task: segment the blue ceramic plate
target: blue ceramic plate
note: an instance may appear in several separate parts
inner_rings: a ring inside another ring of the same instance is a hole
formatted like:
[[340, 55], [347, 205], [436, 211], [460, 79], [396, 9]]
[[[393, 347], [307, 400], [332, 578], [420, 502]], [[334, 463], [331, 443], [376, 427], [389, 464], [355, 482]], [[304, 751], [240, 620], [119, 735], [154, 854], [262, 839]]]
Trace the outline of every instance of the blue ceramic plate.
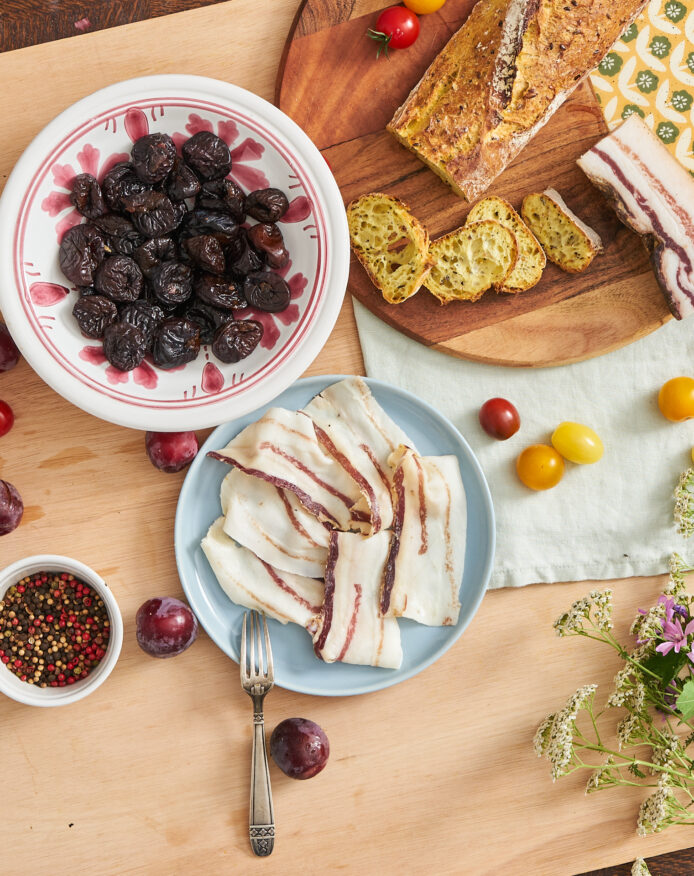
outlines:
[[[467, 544], [463, 578], [460, 595], [461, 609], [458, 625], [450, 627], [427, 627], [408, 620], [400, 620], [403, 654], [403, 665], [397, 670], [352, 665], [344, 663], [325, 664], [315, 657], [310, 636], [300, 626], [269, 620], [277, 685], [306, 694], [330, 696], [354, 695], [375, 691], [410, 678], [432, 663], [454, 644], [474, 615], [483, 597], [491, 571], [495, 542], [494, 515], [490, 493], [479, 463], [464, 439], [451, 423], [433, 408], [413, 395], [382, 382], [366, 379], [373, 395], [390, 416], [412, 439], [422, 455], [454, 454], [458, 457], [467, 498]], [[210, 525], [221, 513], [219, 495], [221, 482], [229, 470], [228, 466], [206, 456], [208, 451], [223, 448], [238, 432], [257, 419], [271, 406], [300, 409], [314, 396], [344, 376], [307, 377], [298, 381], [268, 405], [217, 428], [208, 438], [190, 468], [180, 493], [175, 522], [175, 549], [179, 575], [188, 601], [210, 637], [235, 661], [239, 659], [240, 631], [244, 609], [231, 602], [220, 587], [200, 547], [200, 542]]]

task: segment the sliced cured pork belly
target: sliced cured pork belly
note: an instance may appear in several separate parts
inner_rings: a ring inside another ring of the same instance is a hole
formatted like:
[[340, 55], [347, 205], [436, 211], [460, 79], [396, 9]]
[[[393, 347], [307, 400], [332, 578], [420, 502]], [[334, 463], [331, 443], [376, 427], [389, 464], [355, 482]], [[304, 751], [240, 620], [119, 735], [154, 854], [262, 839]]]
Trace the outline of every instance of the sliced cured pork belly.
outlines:
[[220, 517], [212, 525], [200, 544], [223, 590], [233, 602], [246, 608], [259, 610], [283, 623], [291, 622], [299, 624], [312, 632], [323, 603], [323, 582], [312, 578], [279, 571], [255, 556], [250, 550], [235, 543], [223, 530], [224, 518]]
[[360, 487], [370, 509], [373, 532], [390, 528], [393, 519], [391, 492], [393, 471], [388, 464], [389, 455], [401, 444], [415, 446], [402, 429], [394, 423], [373, 397], [366, 382], [358, 377], [352, 377], [332, 385], [317, 396], [303, 410], [313, 420], [319, 442], [349, 473]]
[[262, 560], [279, 570], [314, 578], [322, 578], [328, 555], [329, 531], [318, 519], [308, 512], [293, 493], [275, 486], [267, 481], [254, 477], [234, 468], [224, 479], [222, 487], [222, 506], [225, 511], [224, 532], [240, 544], [251, 550]]
[[208, 455], [231, 464], [244, 472], [295, 494], [307, 510], [319, 519], [338, 529], [347, 530], [370, 531], [371, 527], [368, 514], [354, 507], [363, 499], [359, 487], [334, 458], [327, 454], [318, 442], [312, 422], [305, 414], [280, 408], [272, 408], [261, 418], [244, 429], [221, 451], [212, 451]]
[[616, 131], [601, 140], [578, 160], [579, 165], [589, 178], [606, 196], [622, 222], [642, 236], [650, 253], [656, 278], [675, 317], [680, 319], [694, 312], [694, 180], [671, 154], [637, 114], [632, 114]]
[[466, 538], [467, 512], [465, 494], [457, 458], [453, 456], [421, 457], [407, 447], [401, 447], [391, 456], [391, 463], [395, 468], [394, 502], [395, 512], [392, 541], [384, 572], [380, 598], [380, 610], [385, 617], [407, 617], [426, 625], [452, 625], [457, 622], [460, 606], [458, 595], [463, 573]]
[[379, 616], [379, 589], [390, 541], [390, 533], [385, 531], [368, 538], [358, 534], [332, 531], [330, 535], [329, 557], [325, 572], [325, 600], [314, 637], [314, 649], [317, 655], [326, 662], [338, 661], [389, 668], [399, 668], [403, 659], [398, 621]]

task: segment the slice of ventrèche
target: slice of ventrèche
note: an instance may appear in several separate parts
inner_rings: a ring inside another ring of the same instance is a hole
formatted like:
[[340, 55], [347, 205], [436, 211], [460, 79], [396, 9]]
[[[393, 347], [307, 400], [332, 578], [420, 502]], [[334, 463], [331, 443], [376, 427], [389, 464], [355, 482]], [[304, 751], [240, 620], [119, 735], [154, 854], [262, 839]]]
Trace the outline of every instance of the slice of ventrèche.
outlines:
[[367, 538], [359, 534], [332, 531], [328, 559], [325, 574], [325, 597], [323, 607], [314, 636], [314, 649], [317, 655], [326, 662], [340, 662], [389, 668], [399, 668], [402, 661], [402, 650], [397, 619], [382, 618], [379, 613], [379, 590], [390, 542], [391, 532], [384, 531]]
[[370, 531], [371, 527], [368, 512], [354, 509], [363, 499], [357, 482], [319, 445], [311, 419], [303, 413], [272, 407], [259, 419], [242, 430], [226, 447], [219, 451], [210, 451], [208, 455], [238, 468], [247, 474], [294, 493], [308, 511], [332, 527], [345, 530]]
[[246, 548], [239, 545], [223, 531], [224, 518], [220, 517], [212, 525], [200, 544], [222, 589], [233, 602], [244, 607], [261, 611], [283, 623], [294, 622], [312, 632], [323, 603], [323, 581], [283, 572], [262, 561]]
[[656, 278], [675, 317], [680, 319], [694, 312], [694, 180], [636, 113], [632, 114], [618, 129], [601, 140], [578, 160], [578, 164], [594, 185], [602, 191], [623, 223], [641, 235], [650, 253]]
[[460, 608], [459, 593], [463, 575], [466, 540], [467, 514], [466, 499], [457, 456], [420, 457], [408, 447], [401, 447], [393, 455], [390, 463], [396, 466], [394, 493], [395, 515], [392, 540], [384, 572], [380, 598], [380, 611], [386, 617], [407, 617], [426, 625], [453, 625], [457, 622]]
[[227, 535], [256, 554], [260, 559], [280, 570], [314, 578], [322, 578], [328, 554], [329, 531], [318, 519], [305, 509], [293, 492], [280, 488], [260, 478], [254, 477], [234, 468], [223, 480], [220, 496], [225, 517], [224, 530]]
[[311, 401], [303, 410], [314, 422], [319, 443], [349, 472], [360, 487], [370, 509], [373, 532], [389, 528], [393, 518], [391, 490], [394, 471], [387, 462], [391, 454], [401, 443], [413, 447], [413, 442], [377, 403], [364, 380], [359, 377], [350, 377], [328, 387]]

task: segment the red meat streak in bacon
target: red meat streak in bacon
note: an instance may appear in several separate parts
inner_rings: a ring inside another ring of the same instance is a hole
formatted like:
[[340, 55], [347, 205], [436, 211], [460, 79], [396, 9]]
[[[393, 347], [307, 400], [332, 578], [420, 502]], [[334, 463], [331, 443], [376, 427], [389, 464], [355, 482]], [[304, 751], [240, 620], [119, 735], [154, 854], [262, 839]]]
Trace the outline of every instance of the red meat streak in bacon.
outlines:
[[391, 484], [389, 478], [380, 465], [378, 460], [370, 447], [365, 444], [358, 445], [362, 451], [366, 453], [373, 465], [387, 490], [390, 494]]
[[425, 501], [423, 471], [419, 460], [415, 455], [414, 459], [418, 472], [418, 490], [419, 506], [420, 528], [421, 533], [420, 538], [420, 542], [419, 555], [423, 555], [428, 550], [427, 519], [426, 503]]
[[300, 604], [309, 610], [316, 612], [320, 612], [320, 606], [313, 606], [306, 599], [302, 597], [288, 584], [280, 577], [272, 566], [261, 560], [263, 566], [275, 584], [282, 590], [288, 594]]
[[[365, 494], [370, 506], [374, 534], [381, 530], [381, 520], [380, 511], [374, 490], [361, 473], [357, 471], [345, 455], [338, 450], [326, 432], [320, 427], [314, 423], [314, 428], [318, 441], [326, 450], [342, 467], [353, 479]], [[354, 519], [362, 519], [361, 517], [357, 517], [353, 515]]]
[[321, 547], [308, 533], [298, 521], [290, 504], [283, 490], [277, 487], [277, 491], [285, 507], [289, 519], [296, 531], [310, 542], [314, 547]]
[[316, 502], [304, 491], [294, 484], [281, 478], [274, 477], [260, 470], [246, 467], [237, 462], [234, 458], [215, 451], [208, 451], [208, 456], [236, 467], [243, 472], [272, 484], [279, 488], [288, 490], [298, 497], [306, 509], [317, 517], [324, 516], [336, 526], [340, 526], [338, 522], [320, 503]]
[[403, 470], [400, 466], [395, 473], [393, 484], [396, 499], [394, 509], [393, 532], [389, 550], [384, 569], [383, 579], [380, 596], [380, 615], [386, 615], [389, 609], [395, 574], [395, 565], [399, 550], [405, 510], [405, 496], [403, 483], [404, 477]]
[[339, 553], [337, 532], [331, 531], [328, 554], [324, 580], [325, 587], [324, 596], [324, 603], [322, 609], [322, 622], [320, 634], [314, 645], [314, 650], [317, 656], [322, 660], [321, 651], [325, 645], [332, 623], [335, 588], [335, 568]]
[[354, 583], [355, 598], [353, 610], [348, 627], [344, 644], [337, 658], [337, 662], [343, 660], [352, 642], [355, 630], [362, 594], [362, 589], [360, 584]]

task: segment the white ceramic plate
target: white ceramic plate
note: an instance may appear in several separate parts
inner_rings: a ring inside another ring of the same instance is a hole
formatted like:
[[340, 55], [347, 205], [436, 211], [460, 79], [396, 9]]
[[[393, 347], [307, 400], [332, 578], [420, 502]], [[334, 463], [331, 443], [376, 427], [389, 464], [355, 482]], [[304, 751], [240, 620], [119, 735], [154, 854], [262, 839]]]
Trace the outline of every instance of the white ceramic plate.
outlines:
[[[248, 91], [220, 81], [197, 76], [165, 75], [128, 80], [102, 89], [68, 108], [38, 134], [18, 161], [0, 198], [0, 309], [19, 348], [32, 367], [54, 389], [74, 404], [98, 417], [132, 428], [176, 431], [207, 427], [252, 411], [272, 399], [299, 377], [323, 347], [337, 318], [346, 287], [349, 267], [349, 237], [341, 194], [325, 161], [304, 132], [280, 110]], [[67, 229], [82, 220], [69, 201], [69, 186], [76, 173], [89, 172], [101, 179], [113, 164], [127, 159], [134, 140], [148, 132], [167, 132], [180, 144], [198, 130], [212, 130], [228, 142], [232, 153], [232, 178], [246, 191], [271, 186], [284, 190], [290, 199], [290, 207], [280, 224], [292, 262], [284, 272], [294, 299], [287, 310], [277, 314], [245, 312], [264, 324], [264, 338], [251, 356], [236, 364], [222, 364], [204, 347], [196, 360], [179, 370], [163, 371], [147, 361], [130, 373], [121, 373], [105, 362], [99, 341], [85, 340], [70, 313], [77, 296], [58, 267], [58, 243]]]
[[[436, 410], [413, 395], [383, 382], [366, 379], [375, 398], [393, 420], [401, 426], [424, 455], [453, 454], [458, 458], [467, 499], [467, 535], [464, 571], [460, 592], [461, 611], [456, 626], [428, 627], [407, 619], [400, 619], [404, 663], [396, 670], [338, 663], [326, 664], [314, 656], [310, 635], [296, 624], [283, 625], [274, 619], [268, 620], [273, 650], [276, 683], [281, 687], [309, 694], [333, 696], [354, 695], [378, 690], [410, 678], [431, 664], [454, 644], [473, 617], [484, 595], [491, 571], [495, 542], [494, 514], [491, 497], [481, 468], [470, 447], [454, 426]], [[223, 651], [238, 663], [243, 608], [231, 602], [219, 585], [200, 547], [200, 542], [211, 524], [221, 513], [219, 494], [222, 480], [229, 470], [228, 466], [206, 456], [208, 451], [221, 449], [243, 428], [263, 415], [268, 405], [258, 410], [221, 426], [211, 434], [190, 467], [180, 494], [176, 515], [174, 541], [179, 575], [189, 603], [209, 635]], [[303, 408], [316, 394], [344, 376], [319, 376], [299, 380], [274, 401], [274, 405], [292, 409]]]

